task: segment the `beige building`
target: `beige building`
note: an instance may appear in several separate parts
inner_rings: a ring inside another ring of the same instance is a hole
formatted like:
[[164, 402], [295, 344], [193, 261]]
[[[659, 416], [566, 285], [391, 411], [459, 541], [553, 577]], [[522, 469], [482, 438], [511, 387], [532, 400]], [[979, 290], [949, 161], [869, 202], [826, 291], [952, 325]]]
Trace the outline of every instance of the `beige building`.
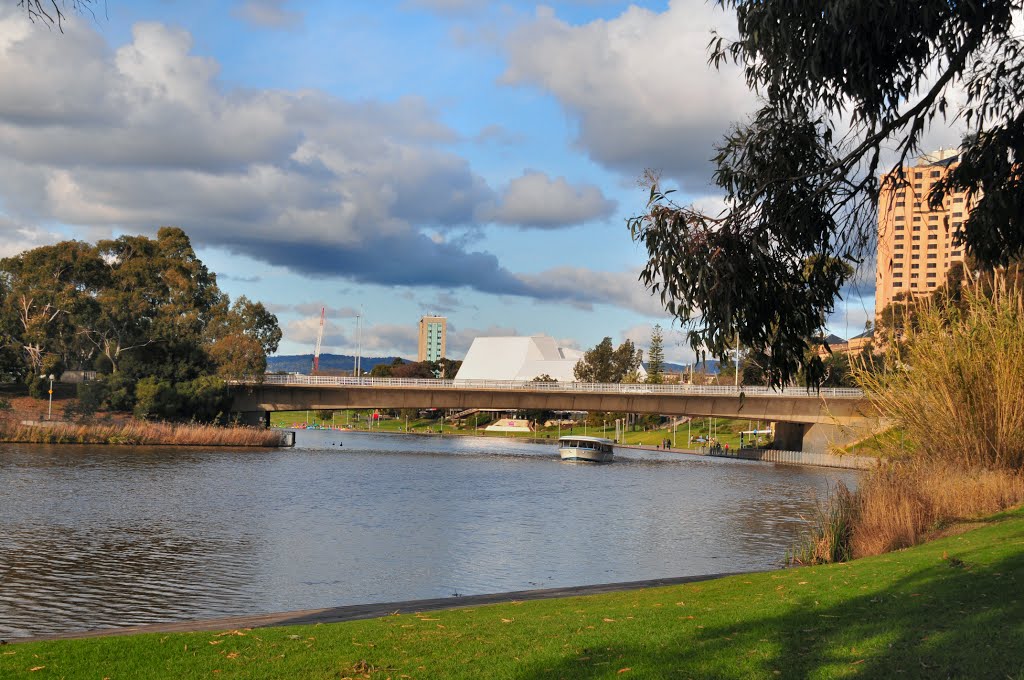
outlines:
[[418, 350], [417, 361], [437, 361], [446, 356], [446, 317], [434, 316], [422, 316], [419, 322]]
[[919, 158], [916, 165], [904, 169], [907, 185], [900, 187], [886, 184], [884, 176], [879, 199], [878, 235], [875, 309], [876, 317], [899, 293], [928, 294], [945, 284], [947, 272], [952, 264], [963, 260], [963, 247], [953, 245], [952, 237], [961, 226], [969, 210], [964, 193], [948, 194], [940, 211], [930, 210], [927, 199], [932, 185], [946, 175], [958, 162], [957, 152], [949, 150], [942, 150]]

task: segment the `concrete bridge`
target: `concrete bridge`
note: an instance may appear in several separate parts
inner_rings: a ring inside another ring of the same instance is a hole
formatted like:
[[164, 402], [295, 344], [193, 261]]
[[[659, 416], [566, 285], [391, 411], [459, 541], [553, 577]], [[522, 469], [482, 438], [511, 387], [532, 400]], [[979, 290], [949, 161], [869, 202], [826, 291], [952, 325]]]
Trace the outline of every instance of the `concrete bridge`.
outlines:
[[356, 408], [405, 408], [534, 410], [614, 412], [745, 419], [776, 423], [775, 435], [777, 449], [823, 451], [832, 443], [844, 443], [878, 426], [876, 411], [860, 390], [830, 387], [815, 393], [802, 388], [771, 389], [764, 387], [532, 382], [467, 380], [430, 380], [289, 375], [267, 375], [262, 383], [237, 382], [233, 384], [233, 410], [244, 422], [269, 424], [270, 411], [329, 410]]

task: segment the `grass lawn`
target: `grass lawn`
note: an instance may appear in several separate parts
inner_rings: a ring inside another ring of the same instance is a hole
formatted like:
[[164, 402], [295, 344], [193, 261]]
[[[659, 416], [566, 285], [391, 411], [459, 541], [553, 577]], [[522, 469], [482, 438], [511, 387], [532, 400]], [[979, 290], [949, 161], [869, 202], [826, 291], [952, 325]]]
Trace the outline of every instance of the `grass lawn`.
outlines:
[[669, 677], [722, 678], [1024, 678], [1024, 512], [1018, 510], [993, 519], [980, 528], [907, 550], [845, 564], [793, 569], [625, 593], [497, 605], [329, 625], [183, 634], [156, 634], [0, 646], [0, 678], [480, 678], [665, 678]]
[[[693, 419], [688, 430], [685, 423], [676, 428], [676, 447], [681, 449], [690, 448], [699, 448], [699, 442], [687, 447], [687, 436], [706, 438], [713, 433], [722, 445], [728, 444], [732, 448], [740, 448], [739, 432], [754, 429], [758, 423], [745, 420], [711, 419]], [[615, 436], [614, 422], [609, 422], [604, 425], [582, 427], [582, 423], [571, 429], [567, 426], [543, 428], [531, 433], [486, 432], [483, 426], [474, 431], [471, 415], [460, 428], [445, 422], [443, 433], [499, 437], [556, 439], [559, 434], [582, 434], [610, 438]], [[271, 412], [271, 423], [272, 427], [290, 427], [295, 425], [332, 426], [332, 419], [320, 419], [315, 411]], [[660, 445], [663, 439], [672, 440], [672, 429], [654, 429], [646, 431], [627, 430], [622, 437], [622, 444], [655, 446]], [[335, 413], [333, 424], [340, 427], [348, 426], [355, 430], [367, 431], [367, 417], [372, 411], [346, 411], [340, 410]], [[421, 419], [410, 419], [407, 424], [411, 433], [438, 433], [440, 420]], [[390, 432], [404, 432], [406, 427], [405, 419], [381, 418], [373, 423], [373, 431]], [[762, 435], [761, 444], [767, 443], [767, 438]], [[767, 423], [761, 422], [762, 429], [767, 429]]]

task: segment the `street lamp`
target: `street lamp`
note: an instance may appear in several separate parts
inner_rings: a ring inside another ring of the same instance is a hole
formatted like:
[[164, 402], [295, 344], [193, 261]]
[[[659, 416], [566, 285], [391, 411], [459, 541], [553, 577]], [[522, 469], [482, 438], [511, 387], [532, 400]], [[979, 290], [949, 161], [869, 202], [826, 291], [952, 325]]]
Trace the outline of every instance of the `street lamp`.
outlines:
[[49, 379], [49, 399], [47, 416], [47, 420], [51, 420], [52, 410], [53, 383], [56, 377], [52, 374], [47, 375], [41, 373], [40, 378], [44, 380]]

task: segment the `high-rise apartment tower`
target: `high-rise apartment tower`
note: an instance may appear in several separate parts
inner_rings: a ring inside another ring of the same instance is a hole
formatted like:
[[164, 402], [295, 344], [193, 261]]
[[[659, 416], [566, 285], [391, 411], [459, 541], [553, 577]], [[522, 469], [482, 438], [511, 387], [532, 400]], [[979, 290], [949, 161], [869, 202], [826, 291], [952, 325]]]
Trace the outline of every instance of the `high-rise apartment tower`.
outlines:
[[422, 316], [419, 322], [418, 361], [437, 361], [446, 356], [446, 318], [438, 316]]
[[904, 169], [907, 185], [897, 187], [883, 180], [879, 200], [878, 234], [875, 309], [876, 317], [899, 293], [909, 293], [916, 296], [931, 293], [944, 284], [951, 265], [963, 260], [963, 246], [953, 245], [953, 236], [961, 227], [970, 209], [965, 195], [960, 192], [948, 194], [939, 210], [932, 210], [927, 202], [931, 187], [958, 164], [958, 156], [955, 151], [941, 150], [919, 158], [916, 165]]

